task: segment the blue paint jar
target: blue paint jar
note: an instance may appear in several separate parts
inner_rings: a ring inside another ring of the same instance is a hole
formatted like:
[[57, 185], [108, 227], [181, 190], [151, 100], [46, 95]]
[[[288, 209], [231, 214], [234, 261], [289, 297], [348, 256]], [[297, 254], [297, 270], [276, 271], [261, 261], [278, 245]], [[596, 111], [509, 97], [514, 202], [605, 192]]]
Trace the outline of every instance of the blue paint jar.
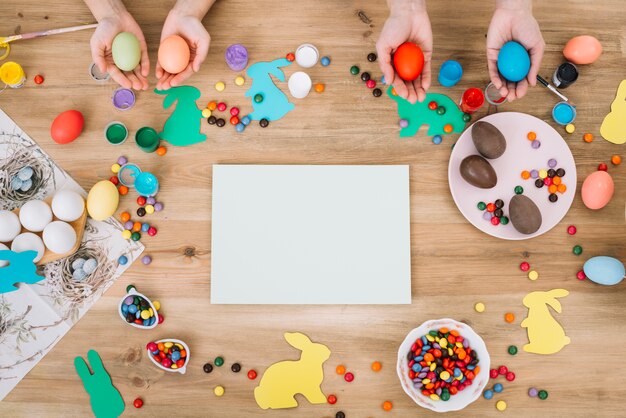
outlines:
[[460, 80], [462, 76], [463, 72], [462, 66], [459, 62], [452, 60], [448, 60], [443, 63], [439, 71], [438, 80], [441, 85], [445, 87], [451, 87], [457, 84]]
[[555, 122], [561, 125], [566, 125], [573, 122], [576, 117], [576, 111], [575, 107], [568, 103], [563, 101], [556, 104], [553, 108], [552, 112], [552, 116]]

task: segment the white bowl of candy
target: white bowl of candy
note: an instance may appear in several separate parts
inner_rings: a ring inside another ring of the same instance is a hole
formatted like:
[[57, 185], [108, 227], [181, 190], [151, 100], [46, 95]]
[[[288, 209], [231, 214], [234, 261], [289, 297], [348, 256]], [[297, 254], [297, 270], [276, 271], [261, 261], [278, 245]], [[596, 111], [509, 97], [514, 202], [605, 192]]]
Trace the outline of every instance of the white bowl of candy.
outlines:
[[[481, 396], [483, 390], [489, 381], [490, 357], [483, 340], [469, 325], [447, 318], [430, 320], [409, 332], [398, 351], [397, 372], [403, 389], [418, 405], [436, 412], [445, 412], [461, 410]], [[436, 365], [432, 371], [428, 363]], [[430, 391], [436, 392], [431, 396]]]

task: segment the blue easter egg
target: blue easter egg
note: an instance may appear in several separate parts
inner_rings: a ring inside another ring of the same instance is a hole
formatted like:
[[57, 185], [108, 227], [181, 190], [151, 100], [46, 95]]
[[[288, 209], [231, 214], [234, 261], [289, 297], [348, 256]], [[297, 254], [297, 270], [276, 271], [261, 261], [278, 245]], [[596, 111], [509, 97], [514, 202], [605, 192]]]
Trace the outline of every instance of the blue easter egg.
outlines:
[[518, 82], [524, 79], [528, 74], [530, 67], [530, 58], [528, 52], [520, 43], [513, 41], [509, 41], [502, 46], [498, 55], [497, 66], [500, 73], [506, 80], [513, 82]]
[[593, 282], [604, 285], [614, 285], [619, 283], [623, 280], [626, 273], [624, 265], [622, 262], [614, 258], [606, 256], [596, 256], [598, 257], [593, 257], [586, 261], [583, 267], [583, 270], [586, 276]]

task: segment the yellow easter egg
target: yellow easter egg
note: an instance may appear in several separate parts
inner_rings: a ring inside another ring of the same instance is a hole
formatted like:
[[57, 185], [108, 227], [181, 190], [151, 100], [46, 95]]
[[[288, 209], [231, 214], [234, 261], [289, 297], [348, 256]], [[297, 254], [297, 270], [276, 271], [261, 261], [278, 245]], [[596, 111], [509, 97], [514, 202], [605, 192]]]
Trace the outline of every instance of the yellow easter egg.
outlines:
[[114, 184], [107, 180], [103, 180], [94, 185], [89, 192], [87, 199], [87, 210], [89, 214], [94, 220], [101, 221], [111, 217], [117, 209], [119, 202], [119, 194]]

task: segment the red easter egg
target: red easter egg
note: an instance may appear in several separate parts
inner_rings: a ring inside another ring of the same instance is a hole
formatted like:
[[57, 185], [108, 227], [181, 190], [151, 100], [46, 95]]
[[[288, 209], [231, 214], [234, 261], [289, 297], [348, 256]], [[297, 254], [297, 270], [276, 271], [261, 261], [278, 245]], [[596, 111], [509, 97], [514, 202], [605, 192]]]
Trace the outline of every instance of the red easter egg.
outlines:
[[399, 77], [406, 81], [412, 81], [419, 77], [423, 69], [424, 63], [424, 55], [421, 49], [417, 44], [410, 42], [405, 42], [397, 48], [393, 55], [393, 65]]
[[51, 136], [54, 141], [59, 144], [66, 144], [75, 140], [82, 132], [84, 125], [84, 119], [82, 113], [76, 110], [69, 110], [59, 114], [52, 123], [50, 130]]

